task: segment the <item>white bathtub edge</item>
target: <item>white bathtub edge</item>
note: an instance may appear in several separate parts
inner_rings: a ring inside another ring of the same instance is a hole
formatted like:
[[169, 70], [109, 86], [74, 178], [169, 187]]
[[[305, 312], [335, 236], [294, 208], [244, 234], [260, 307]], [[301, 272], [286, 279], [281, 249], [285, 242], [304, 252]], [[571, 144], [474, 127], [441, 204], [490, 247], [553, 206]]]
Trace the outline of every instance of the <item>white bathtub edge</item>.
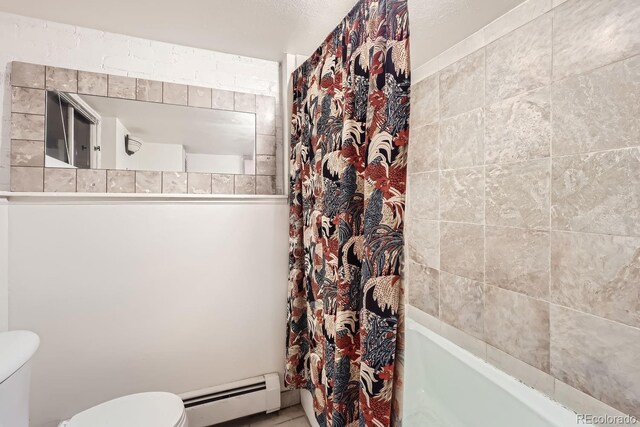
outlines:
[[[480, 359], [523, 384], [524, 386], [535, 390], [559, 405], [576, 414], [588, 414], [598, 416], [624, 417], [628, 415], [585, 393], [522, 361], [487, 344], [487, 352], [483, 358], [476, 350], [478, 339], [443, 322], [439, 319], [407, 303], [406, 308], [406, 318], [437, 334], [468, 352], [473, 356]], [[519, 369], [517, 373], [507, 369], [503, 366], [499, 366], [491, 355], [497, 351], [502, 353], [514, 363], [518, 363], [522, 366], [526, 365], [526, 373]], [[549, 377], [553, 380], [553, 384], [543, 384], [539, 379], [543, 377]], [[455, 336], [449, 337], [451, 330], [457, 330]]]
[[453, 343], [428, 327], [407, 316], [406, 326], [407, 330], [415, 330], [459, 360], [479, 373], [534, 410], [539, 416], [560, 427], [573, 426], [579, 426], [575, 412], [565, 407], [540, 391], [526, 385], [514, 377], [502, 371], [476, 355]]

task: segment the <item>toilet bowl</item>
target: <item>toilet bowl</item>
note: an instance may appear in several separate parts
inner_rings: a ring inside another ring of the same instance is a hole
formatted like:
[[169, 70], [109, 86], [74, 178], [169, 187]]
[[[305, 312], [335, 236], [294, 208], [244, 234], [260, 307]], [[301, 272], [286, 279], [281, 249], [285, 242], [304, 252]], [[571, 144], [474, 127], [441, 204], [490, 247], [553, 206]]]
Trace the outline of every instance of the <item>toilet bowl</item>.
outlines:
[[58, 427], [187, 427], [188, 423], [185, 408], [181, 399], [174, 394], [163, 392], [148, 392], [124, 396], [108, 401], [86, 410], [76, 415], [69, 420], [61, 423]]
[[[58, 427], [189, 427], [185, 408], [181, 398], [171, 393], [163, 392], [148, 392], [130, 395], [108, 401], [86, 410], [61, 423]], [[0, 332], [0, 426], [21, 427], [29, 427], [29, 389], [31, 365], [30, 361], [40, 343], [39, 337], [34, 332], [23, 331]]]

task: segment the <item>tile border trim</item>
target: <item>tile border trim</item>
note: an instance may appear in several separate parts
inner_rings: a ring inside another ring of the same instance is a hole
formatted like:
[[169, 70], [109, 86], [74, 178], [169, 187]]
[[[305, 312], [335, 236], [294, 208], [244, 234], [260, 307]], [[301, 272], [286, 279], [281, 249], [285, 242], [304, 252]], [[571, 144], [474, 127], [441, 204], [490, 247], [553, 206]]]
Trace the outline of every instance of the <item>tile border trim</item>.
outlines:
[[[276, 137], [276, 113], [277, 99], [273, 96], [255, 94], [167, 82], [96, 72], [63, 68], [17, 61], [12, 61], [11, 72], [10, 92], [16, 88], [25, 88], [31, 91], [40, 91], [44, 93], [48, 90], [59, 90], [70, 93], [118, 99], [124, 98], [137, 101], [177, 105], [173, 100], [164, 98], [164, 88], [169, 85], [184, 89], [186, 97], [185, 102], [180, 104], [188, 107], [243, 112], [255, 115], [254, 167], [257, 168], [258, 154], [257, 145], [259, 136]], [[20, 193], [44, 192], [55, 193], [55, 186], [47, 189], [44, 182], [44, 172], [47, 168], [43, 165], [32, 165], [18, 164], [12, 161], [10, 165], [10, 191]], [[14, 115], [12, 110], [10, 132], [11, 150], [10, 159], [14, 159], [14, 149], [20, 141], [41, 142], [44, 150], [46, 120], [42, 120], [42, 129], [38, 129], [38, 135], [25, 135], [23, 129], [14, 119]], [[255, 194], [258, 189], [256, 183], [259, 177], [267, 177], [273, 181], [273, 186], [260, 185], [261, 194], [276, 195], [275, 174], [233, 174], [209, 173], [210, 180], [217, 176], [228, 176], [233, 184], [238, 176], [253, 180], [253, 190], [248, 194]], [[13, 71], [17, 64], [24, 70], [32, 66], [36, 75], [33, 83], [16, 81]], [[80, 75], [90, 75], [102, 81], [106, 86], [97, 88], [79, 87]], [[36, 180], [27, 184], [19, 182], [16, 178], [17, 168], [33, 170]], [[148, 95], [139, 90], [141, 83], [161, 89], [158, 99], [151, 99]], [[59, 87], [53, 79], [47, 79], [48, 74], [70, 75], [69, 82], [63, 82], [64, 88]], [[136, 181], [134, 177], [133, 188], [115, 194], [170, 194], [161, 187], [161, 193], [136, 193]], [[207, 101], [205, 106], [200, 98], [197, 103], [189, 99], [189, 93], [203, 92]], [[233, 186], [233, 193], [216, 193], [213, 188], [201, 194], [246, 194]], [[124, 88], [120, 87], [118, 91], [110, 90], [111, 81], [118, 81], [118, 86], [130, 86], [131, 94]], [[44, 117], [41, 111], [20, 112], [20, 116]], [[114, 194], [108, 190], [108, 184], [104, 190], [84, 194]], [[215, 97], [216, 93], [227, 99], [220, 103]], [[73, 191], [78, 192], [77, 173]], [[236, 98], [244, 100], [244, 105], [237, 105]], [[90, 169], [97, 171], [107, 171], [110, 169]], [[135, 176], [141, 171], [132, 170]], [[37, 136], [34, 138], [26, 138], [26, 136]], [[171, 171], [152, 171], [163, 173]], [[43, 181], [39, 182], [40, 173]], [[190, 188], [187, 182], [187, 193]], [[181, 173], [190, 174], [186, 170]], [[265, 111], [260, 111], [263, 105]], [[254, 105], [247, 105], [247, 101]]]

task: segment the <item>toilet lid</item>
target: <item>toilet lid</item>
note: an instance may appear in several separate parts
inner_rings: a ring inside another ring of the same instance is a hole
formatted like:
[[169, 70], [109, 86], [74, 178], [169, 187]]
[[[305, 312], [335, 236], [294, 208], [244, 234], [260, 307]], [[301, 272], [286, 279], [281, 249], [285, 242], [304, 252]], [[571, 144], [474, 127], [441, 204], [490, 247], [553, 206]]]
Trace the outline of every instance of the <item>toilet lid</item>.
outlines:
[[174, 394], [163, 392], [149, 392], [125, 396], [103, 403], [78, 414], [70, 420], [67, 427], [175, 427], [184, 420], [184, 405], [181, 399]]

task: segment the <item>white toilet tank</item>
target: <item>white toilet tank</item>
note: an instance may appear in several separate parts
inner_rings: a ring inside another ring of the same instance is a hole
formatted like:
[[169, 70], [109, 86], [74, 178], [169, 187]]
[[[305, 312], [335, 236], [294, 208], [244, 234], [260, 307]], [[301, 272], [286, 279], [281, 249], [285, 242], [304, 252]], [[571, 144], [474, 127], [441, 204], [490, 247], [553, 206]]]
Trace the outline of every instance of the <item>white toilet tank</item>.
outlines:
[[29, 396], [31, 365], [30, 361], [39, 346], [39, 338], [35, 333], [27, 331], [12, 331], [10, 332], [0, 333], [0, 426], [23, 427], [28, 427], [29, 421]]

